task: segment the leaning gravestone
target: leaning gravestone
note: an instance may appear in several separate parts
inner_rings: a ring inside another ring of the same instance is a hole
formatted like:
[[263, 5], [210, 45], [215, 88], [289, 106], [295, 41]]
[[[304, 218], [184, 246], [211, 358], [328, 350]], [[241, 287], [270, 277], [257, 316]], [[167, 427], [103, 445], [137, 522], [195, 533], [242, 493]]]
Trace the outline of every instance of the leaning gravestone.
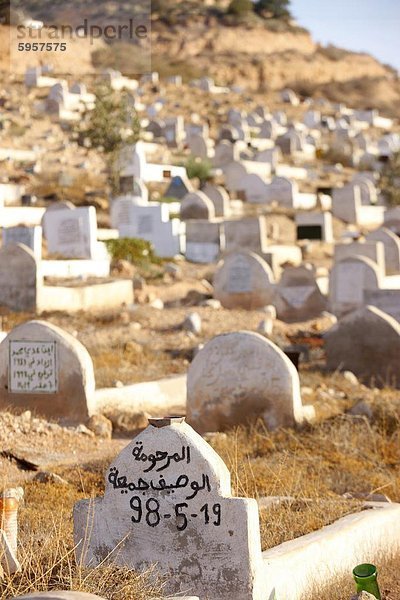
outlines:
[[71, 335], [59, 328], [43, 321], [29, 321], [13, 329], [0, 345], [0, 408], [4, 409], [9, 406], [33, 410], [46, 417], [64, 419], [75, 422], [85, 421], [95, 410], [94, 397], [95, 386], [93, 364], [90, 356], [85, 347]]
[[188, 421], [199, 432], [219, 431], [245, 423], [260, 416], [271, 429], [278, 427], [289, 427], [302, 422], [304, 417], [304, 410], [301, 402], [299, 376], [294, 365], [276, 345], [259, 334], [245, 331], [219, 335], [212, 339], [196, 356], [188, 369], [187, 390], [187, 407]]
[[197, 595], [203, 600], [259, 600], [263, 599], [262, 572], [262, 561], [257, 504], [255, 500], [231, 497], [230, 472], [219, 456], [182, 418], [150, 419], [150, 425], [127, 446], [111, 465], [107, 473], [104, 497], [93, 500], [81, 500], [74, 507], [74, 537], [78, 562], [86, 566], [95, 567], [108, 559], [115, 564], [142, 571], [156, 565], [156, 569], [162, 576], [167, 575], [165, 593], [170, 594], [189, 593]]
[[22, 244], [11, 244], [0, 248], [0, 306], [4, 306], [14, 311], [36, 311], [37, 301], [42, 282], [39, 272], [38, 263], [32, 251], [27, 247]]
[[375, 307], [371, 306], [366, 306], [344, 317], [325, 334], [325, 344], [328, 368], [334, 370], [339, 369], [348, 370], [360, 377], [368, 379], [375, 378], [375, 384], [382, 386], [387, 385], [394, 385], [400, 388], [400, 324], [392, 317]]
[[242, 251], [228, 255], [224, 260], [215, 273], [213, 284], [214, 288], [214, 297], [220, 301], [223, 307], [228, 308], [243, 308], [249, 310], [253, 310], [267, 305], [273, 303], [274, 295], [274, 278], [272, 270], [269, 266], [262, 258], [251, 252]]

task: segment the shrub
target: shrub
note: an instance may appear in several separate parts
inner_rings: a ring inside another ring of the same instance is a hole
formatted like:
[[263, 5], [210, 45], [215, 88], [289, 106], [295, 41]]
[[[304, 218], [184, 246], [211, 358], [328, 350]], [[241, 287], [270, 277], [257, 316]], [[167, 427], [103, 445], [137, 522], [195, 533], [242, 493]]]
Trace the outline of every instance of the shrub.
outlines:
[[400, 206], [400, 152], [393, 155], [383, 169], [381, 173], [380, 186], [382, 192], [390, 206]]
[[290, 0], [258, 0], [254, 6], [256, 12], [261, 16], [266, 18], [270, 18], [281, 19], [290, 18], [291, 15], [289, 10]]
[[227, 10], [228, 14], [238, 17], [244, 16], [253, 11], [253, 4], [251, 0], [231, 0]]
[[211, 165], [209, 161], [191, 157], [186, 164], [186, 168], [187, 174], [190, 179], [197, 177], [200, 181], [202, 183], [210, 179], [211, 175]]
[[145, 266], [151, 263], [159, 264], [160, 260], [155, 254], [153, 246], [150, 242], [136, 238], [121, 238], [117, 239], [106, 240], [105, 243], [108, 251], [114, 260], [126, 260], [135, 265], [140, 266]]

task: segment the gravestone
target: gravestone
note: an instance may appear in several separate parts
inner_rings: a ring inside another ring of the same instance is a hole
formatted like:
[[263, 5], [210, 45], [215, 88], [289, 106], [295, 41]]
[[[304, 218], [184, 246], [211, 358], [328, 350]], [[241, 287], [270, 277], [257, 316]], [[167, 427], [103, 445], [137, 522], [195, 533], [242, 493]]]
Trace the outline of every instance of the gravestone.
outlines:
[[333, 189], [332, 198], [332, 210], [333, 216], [347, 223], [357, 224], [357, 210], [361, 205], [361, 191], [359, 185], [349, 184], [344, 186], [335, 188]]
[[258, 507], [255, 500], [231, 497], [230, 472], [219, 456], [181, 417], [149, 420], [150, 425], [128, 445], [111, 464], [107, 472], [104, 497], [79, 501], [74, 508], [74, 537], [77, 559], [80, 564], [94, 568], [108, 559], [113, 563], [141, 572], [155, 566], [155, 572], [166, 578], [164, 592], [169, 595], [191, 593], [203, 599], [222, 600], [259, 600], [263, 599], [262, 560], [259, 528]]
[[190, 220], [186, 222], [186, 250], [185, 255], [187, 260], [197, 263], [211, 263], [216, 261], [219, 255], [221, 248], [221, 224], [217, 222], [211, 222], [207, 220], [195, 219], [197, 220]]
[[0, 248], [0, 306], [4, 306], [14, 311], [36, 311], [38, 297], [42, 284], [42, 279], [40, 276], [38, 263], [32, 251], [27, 247], [21, 244], [11, 244]]
[[349, 256], [363, 256], [370, 259], [377, 264], [382, 276], [385, 274], [385, 257], [383, 242], [371, 240], [366, 241], [360, 241], [349, 243], [344, 243], [336, 244], [334, 248], [334, 261], [338, 262]]
[[170, 197], [175, 198], [179, 200], [183, 199], [187, 194], [194, 191], [192, 185], [188, 179], [181, 176], [173, 176], [164, 194], [165, 197]]
[[364, 293], [364, 298], [365, 304], [374, 306], [392, 317], [400, 323], [400, 287], [397, 289], [390, 289], [366, 290]]
[[16, 244], [22, 244], [31, 249], [35, 256], [36, 260], [40, 261], [42, 257], [42, 228], [39, 226], [30, 227], [22, 226], [3, 228], [3, 247], [13, 243]]
[[400, 388], [400, 323], [377, 308], [368, 305], [344, 317], [325, 334], [325, 344], [328, 368], [332, 370], [348, 370], [369, 382], [373, 377], [375, 386], [394, 385]]
[[252, 310], [263, 307], [269, 304], [273, 303], [275, 293], [273, 272], [269, 266], [262, 258], [251, 252], [242, 251], [228, 255], [226, 257], [215, 273], [213, 282], [214, 290], [214, 297], [220, 301], [223, 307], [231, 309], [234, 308], [243, 308], [248, 310]]
[[383, 243], [384, 247], [384, 254], [386, 274], [389, 275], [393, 275], [400, 274], [400, 238], [388, 229], [384, 227], [382, 227], [370, 233], [366, 237], [366, 241], [379, 241]]
[[298, 195], [298, 187], [296, 183], [287, 178], [283, 177], [274, 177], [271, 183], [268, 187], [267, 197], [269, 202], [277, 202], [281, 206], [288, 208], [293, 208], [294, 198], [297, 193]]
[[146, 186], [142, 180], [134, 177], [135, 176], [121, 176], [119, 179], [119, 192], [121, 196], [127, 196], [140, 197], [146, 204], [149, 199], [149, 195], [148, 190]]
[[269, 428], [290, 427], [303, 421], [303, 407], [301, 402], [299, 376], [293, 364], [277, 346], [259, 334], [246, 331], [218, 335], [210, 341], [198, 353], [189, 367], [187, 383], [187, 420], [198, 432], [221, 431], [261, 417]]
[[30, 321], [14, 328], [0, 344], [0, 408], [13, 407], [26, 410], [32, 410], [48, 418], [64, 419], [73, 422], [84, 422], [95, 410], [94, 392], [95, 388], [93, 365], [91, 358], [85, 347], [70, 334], [51, 324], [41, 321]]
[[232, 162], [239, 160], [239, 151], [236, 145], [227, 140], [221, 140], [217, 145], [215, 149], [215, 153], [212, 162], [213, 166], [217, 168], [222, 168], [226, 166]]
[[143, 179], [145, 174], [147, 163], [145, 155], [143, 143], [139, 141], [134, 145], [127, 146], [121, 150], [118, 162], [120, 176], [132, 176], [136, 178]]
[[72, 258], [91, 259], [96, 257], [98, 245], [97, 240], [97, 228], [96, 211], [94, 206], [77, 208], [73, 210], [59, 210], [46, 213], [46, 231], [49, 254], [57, 254], [67, 258]]
[[346, 258], [334, 264], [330, 274], [329, 287], [329, 296], [330, 310], [336, 315], [341, 315], [359, 308], [364, 305], [364, 292], [369, 291], [377, 290], [382, 287], [382, 275], [376, 263], [365, 257], [359, 256], [355, 256]]
[[181, 220], [200, 219], [210, 220], [215, 218], [215, 211], [213, 203], [206, 195], [206, 194], [200, 191], [196, 191], [188, 194], [181, 200], [180, 215]]
[[265, 182], [259, 175], [254, 173], [249, 173], [251, 174], [247, 174], [243, 177], [241, 185], [245, 193], [246, 201], [250, 203], [256, 203], [261, 204], [266, 203], [268, 199], [268, 195], [269, 187]]
[[211, 201], [214, 205], [215, 217], [222, 217], [229, 216], [230, 210], [230, 200], [229, 195], [225, 189], [221, 186], [217, 186], [207, 182], [205, 186], [201, 189]]
[[42, 229], [44, 237], [47, 239], [47, 219], [50, 213], [54, 211], [61, 210], [74, 210], [76, 208], [72, 202], [68, 201], [57, 201], [47, 207], [43, 215], [41, 222]]
[[317, 283], [315, 270], [310, 266], [303, 265], [299, 267], [287, 267], [284, 271], [276, 290], [276, 296], [275, 305], [279, 319], [288, 322], [304, 321], [319, 317], [322, 312], [327, 310], [327, 299], [322, 293]]
[[110, 213], [111, 227], [119, 230], [123, 226], [134, 226], [135, 224], [134, 220], [135, 216], [134, 209], [132, 210], [133, 206], [147, 205], [147, 203], [143, 203], [143, 198], [135, 196], [131, 197], [122, 196], [114, 199], [111, 204]]
[[268, 252], [267, 235], [267, 229], [265, 217], [257, 217], [253, 218], [248, 218], [233, 220], [224, 220], [225, 244], [225, 248], [227, 252], [235, 251], [244, 249], [263, 254]]
[[246, 167], [239, 161], [235, 161], [230, 163], [223, 167], [223, 169], [225, 180], [225, 187], [231, 192], [235, 192], [244, 191], [243, 184], [243, 179], [246, 177], [247, 173]]
[[328, 243], [332, 243], [334, 239], [333, 236], [333, 229], [332, 214], [328, 212], [305, 212], [296, 214], [295, 219], [297, 234], [297, 240], [302, 240], [306, 239], [311, 240], [319, 240]]

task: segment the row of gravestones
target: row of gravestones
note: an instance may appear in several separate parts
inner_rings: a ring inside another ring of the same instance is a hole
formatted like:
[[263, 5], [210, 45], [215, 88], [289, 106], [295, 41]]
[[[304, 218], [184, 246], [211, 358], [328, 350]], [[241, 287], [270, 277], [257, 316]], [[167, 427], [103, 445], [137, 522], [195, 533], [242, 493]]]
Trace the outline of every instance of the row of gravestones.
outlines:
[[[298, 373], [289, 359], [276, 345], [261, 335], [249, 332], [234, 332], [218, 336], [212, 340], [197, 354], [188, 371], [187, 392], [187, 411], [189, 420], [199, 431], [220, 430], [260, 416], [270, 427], [290, 426], [303, 421], [309, 409], [302, 406]], [[74, 337], [55, 326], [41, 321], [31, 321], [14, 328], [0, 344], [0, 408], [11, 406], [21, 409], [31, 409], [50, 418], [81, 422], [96, 412], [95, 387], [93, 364], [89, 353]], [[374, 307], [366, 307], [345, 317], [326, 334], [328, 365], [333, 368], [348, 368], [360, 376], [379, 375], [382, 380], [400, 384], [398, 357], [400, 346], [400, 324], [392, 317]]]

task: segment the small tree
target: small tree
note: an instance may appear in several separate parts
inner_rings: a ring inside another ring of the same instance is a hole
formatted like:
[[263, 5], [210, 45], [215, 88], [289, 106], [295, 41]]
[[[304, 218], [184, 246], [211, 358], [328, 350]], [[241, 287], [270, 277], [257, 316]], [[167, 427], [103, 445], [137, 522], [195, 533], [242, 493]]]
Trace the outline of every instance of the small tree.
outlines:
[[380, 186], [382, 193], [390, 206], [400, 206], [400, 152], [399, 152], [392, 155], [389, 161], [385, 165], [381, 173]]
[[227, 10], [228, 13], [237, 17], [245, 16], [247, 14], [253, 11], [254, 6], [252, 0], [231, 0]]
[[138, 141], [140, 132], [140, 122], [135, 110], [126, 93], [116, 93], [110, 87], [103, 85], [96, 90], [96, 98], [94, 110], [86, 112], [79, 128], [79, 135], [90, 147], [95, 148], [103, 153], [107, 164], [112, 186], [115, 187], [117, 175], [115, 168], [118, 158], [123, 147], [134, 144]]
[[289, 10], [290, 0], [258, 0], [255, 4], [255, 11], [261, 16], [266, 18], [270, 18], [283, 19], [288, 18], [292, 15]]

